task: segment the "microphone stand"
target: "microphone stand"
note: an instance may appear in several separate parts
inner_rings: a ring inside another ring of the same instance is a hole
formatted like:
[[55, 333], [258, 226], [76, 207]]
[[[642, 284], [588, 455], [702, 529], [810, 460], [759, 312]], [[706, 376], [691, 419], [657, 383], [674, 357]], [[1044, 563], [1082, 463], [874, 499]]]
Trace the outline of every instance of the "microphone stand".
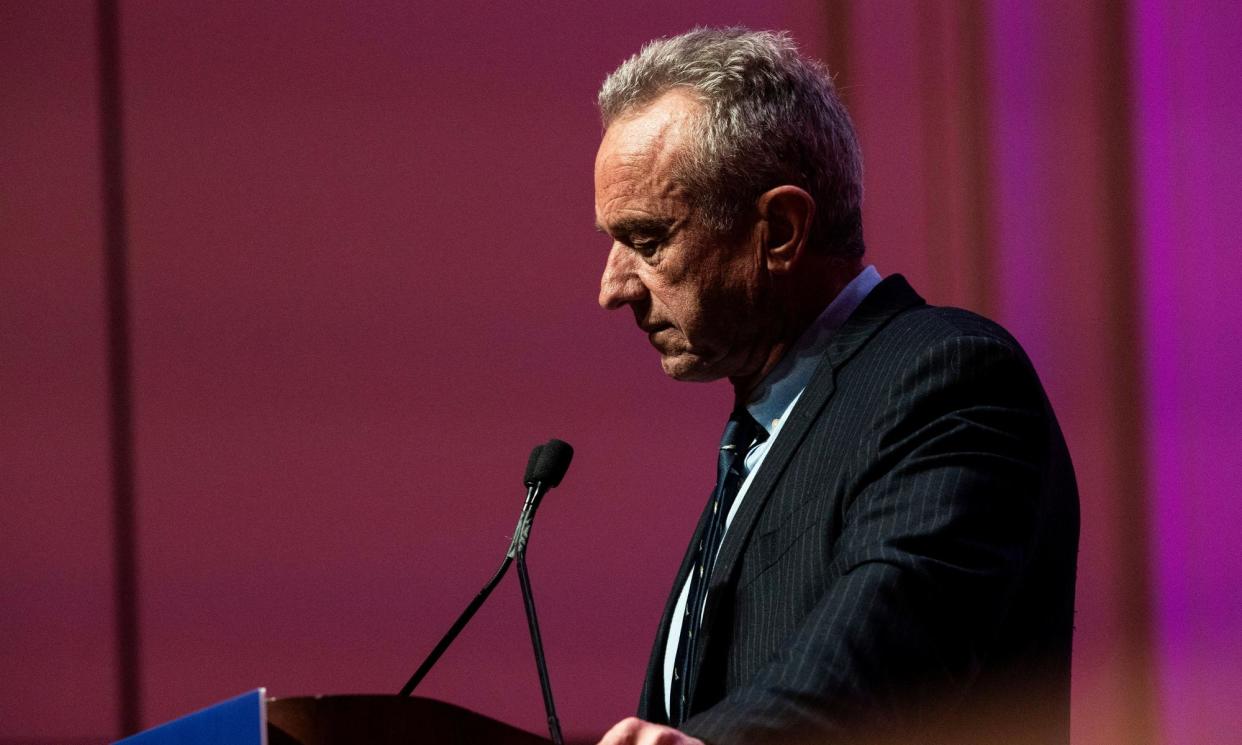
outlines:
[[498, 570], [466, 608], [399, 692], [398, 696], [404, 697], [409, 696], [459, 634], [506, 573], [513, 560], [511, 556], [506, 556]]
[[534, 515], [534, 510], [544, 489], [541, 483], [536, 482], [529, 486], [523, 508], [508, 551], [498, 570], [463, 611], [399, 692], [398, 696], [405, 697], [410, 695], [472, 618], [506, 573], [513, 561], [520, 553], [524, 553], [525, 544]]
[[401, 698], [410, 695], [472, 618], [504, 576], [512, 563], [516, 560], [520, 586], [537, 666], [550, 736], [554, 745], [563, 745], [563, 738], [554, 704], [525, 557], [526, 548], [536, 508], [546, 488], [540, 481], [528, 486], [527, 496], [508, 551], [499, 568], [447, 631], [398, 694]]
[[501, 580], [511, 564], [516, 560], [524, 606], [534, 651], [551, 739], [554, 745], [563, 745], [563, 738], [554, 705], [529, 576], [526, 565], [525, 553], [536, 509], [546, 491], [558, 485], [563, 477], [573, 454], [573, 449], [565, 442], [553, 439], [544, 445], [538, 446], [531, 453], [524, 481], [527, 486], [526, 498], [507, 553], [498, 570], [466, 608], [399, 692], [398, 696], [409, 696], [463, 629]]

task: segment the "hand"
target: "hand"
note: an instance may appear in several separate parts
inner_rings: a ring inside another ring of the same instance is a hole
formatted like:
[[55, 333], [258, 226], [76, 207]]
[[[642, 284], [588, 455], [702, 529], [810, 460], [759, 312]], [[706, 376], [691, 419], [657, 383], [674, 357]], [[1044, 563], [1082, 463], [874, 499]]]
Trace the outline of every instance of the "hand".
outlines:
[[676, 729], [651, 723], [634, 717], [630, 717], [619, 722], [606, 733], [598, 745], [706, 745], [702, 741], [684, 734]]

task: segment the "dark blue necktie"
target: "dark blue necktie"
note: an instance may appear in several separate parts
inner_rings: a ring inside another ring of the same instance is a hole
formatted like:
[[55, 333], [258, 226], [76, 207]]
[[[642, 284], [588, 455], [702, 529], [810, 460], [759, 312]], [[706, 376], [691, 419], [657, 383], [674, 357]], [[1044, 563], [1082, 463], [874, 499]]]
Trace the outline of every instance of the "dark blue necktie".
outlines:
[[744, 459], [756, 437], [765, 440], [767, 434], [744, 409], [734, 410], [722, 436], [718, 459], [717, 480], [710, 504], [710, 511], [705, 528], [695, 548], [694, 562], [691, 567], [690, 587], [685, 608], [670, 688], [670, 721], [675, 727], [687, 719], [690, 696], [689, 678], [699, 639], [699, 629], [711, 576], [723, 537], [728, 514], [741, 485]]

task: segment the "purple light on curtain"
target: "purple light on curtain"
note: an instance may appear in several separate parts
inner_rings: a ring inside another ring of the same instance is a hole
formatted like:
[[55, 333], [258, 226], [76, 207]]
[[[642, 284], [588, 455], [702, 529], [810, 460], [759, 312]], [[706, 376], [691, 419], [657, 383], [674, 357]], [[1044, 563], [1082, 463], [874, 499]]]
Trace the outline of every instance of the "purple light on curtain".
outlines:
[[[997, 318], [1017, 336], [1036, 365], [1061, 419], [1083, 486], [1084, 546], [1096, 545], [1089, 536], [1101, 521], [1090, 519], [1090, 470], [1097, 462], [1074, 419], [1083, 408], [1077, 399], [1079, 390], [1064, 373], [1070, 364], [1065, 355], [1076, 348], [1071, 339], [1058, 338], [1058, 330], [1072, 324], [1057, 324], [1058, 298], [1072, 291], [1059, 283], [1068, 275], [1058, 263], [1057, 248], [1063, 241], [1063, 184], [1058, 181], [1059, 131], [1066, 129], [1057, 107], [1050, 105], [1056, 64], [1048, 59], [1049, 23], [1037, 8], [1026, 4], [1012, 3], [993, 7], [990, 12], [987, 47], [991, 96], [990, 160], [993, 166], [997, 300]], [[1090, 686], [1080, 685], [1085, 670], [1093, 670], [1100, 646], [1096, 630], [1105, 616], [1099, 605], [1084, 604], [1082, 597], [1098, 597], [1082, 590], [1103, 584], [1093, 579], [1092, 570], [1101, 564], [1088, 553], [1079, 560], [1078, 630], [1075, 640], [1075, 733], [1082, 731], [1078, 715], [1083, 697], [1097, 698]]]
[[1234, 527], [1242, 523], [1238, 486], [1242, 479], [1242, 394], [1238, 384], [1242, 355], [1237, 337], [1242, 321], [1236, 290], [1242, 267], [1237, 238], [1239, 207], [1242, 202], [1242, 105], [1237, 84], [1242, 52], [1236, 38], [1242, 26], [1242, 6], [1220, 2], [1188, 7], [1147, 0], [1134, 5], [1133, 39], [1140, 248], [1142, 258], [1148, 426], [1148, 470], [1153, 498], [1156, 594], [1163, 725], [1166, 743], [1235, 743], [1242, 726], [1237, 700], [1242, 684], [1242, 559]]
[[1024, 345], [1040, 372], [1073, 455], [1080, 488], [1082, 520], [1076, 599], [1072, 728], [1075, 742], [1144, 742], [1150, 704], [1147, 675], [1141, 664], [1146, 649], [1145, 574], [1134, 567], [1143, 565], [1145, 534], [1140, 528], [1146, 507], [1141, 487], [1131, 478], [1137, 458], [1132, 386], [1138, 346], [1132, 322], [1129, 155], [1120, 146], [1129, 133], [1116, 123], [1118, 107], [1126, 104], [1124, 87], [1117, 84], [1122, 36], [1117, 9], [1096, 4], [1063, 4], [1050, 8], [1023, 3], [988, 4], [987, 49], [992, 216], [994, 221], [997, 315]]

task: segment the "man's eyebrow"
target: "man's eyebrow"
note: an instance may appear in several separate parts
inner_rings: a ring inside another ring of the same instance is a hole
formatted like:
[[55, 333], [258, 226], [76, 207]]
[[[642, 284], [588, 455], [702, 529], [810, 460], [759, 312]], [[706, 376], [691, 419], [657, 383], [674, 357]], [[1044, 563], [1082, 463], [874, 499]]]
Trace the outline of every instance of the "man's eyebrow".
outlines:
[[675, 221], [670, 218], [636, 217], [620, 218], [608, 228], [596, 222], [595, 229], [602, 233], [618, 236], [633, 235], [631, 234], [649, 235], [665, 233], [671, 228]]

